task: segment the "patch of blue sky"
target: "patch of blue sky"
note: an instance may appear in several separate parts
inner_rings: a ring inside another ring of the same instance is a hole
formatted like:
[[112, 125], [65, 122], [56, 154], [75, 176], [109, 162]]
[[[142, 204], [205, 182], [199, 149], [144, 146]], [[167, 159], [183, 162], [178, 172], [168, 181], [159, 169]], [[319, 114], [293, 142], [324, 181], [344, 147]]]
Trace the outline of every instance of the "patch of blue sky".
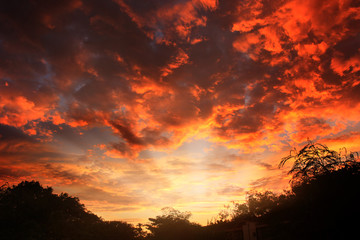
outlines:
[[36, 88], [37, 90], [41, 88], [43, 86], [48, 86], [53, 88], [55, 87], [54, 83], [53, 78], [55, 75], [52, 70], [51, 64], [47, 63], [49, 62], [45, 60], [41, 60], [42, 64], [45, 66], [46, 72], [45, 74], [39, 74], [37, 77], [36, 81], [37, 83]]

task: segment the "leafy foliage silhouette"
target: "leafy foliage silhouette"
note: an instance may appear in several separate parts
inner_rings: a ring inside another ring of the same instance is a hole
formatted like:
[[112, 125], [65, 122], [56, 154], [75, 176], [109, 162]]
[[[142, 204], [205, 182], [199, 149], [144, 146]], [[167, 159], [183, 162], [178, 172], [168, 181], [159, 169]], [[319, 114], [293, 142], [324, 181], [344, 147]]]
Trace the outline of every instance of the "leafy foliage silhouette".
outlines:
[[185, 239], [192, 240], [203, 239], [202, 236], [203, 233], [202, 228], [199, 224], [193, 223], [189, 221], [191, 214], [190, 212], [181, 212], [173, 208], [167, 207], [162, 209], [164, 215], [157, 216], [154, 218], [149, 218], [150, 223], [146, 225], [150, 232], [149, 236], [148, 236], [150, 240], [166, 240], [170, 239], [175, 240], [181, 240]]
[[281, 167], [290, 160], [294, 159], [294, 164], [289, 172], [292, 176], [291, 182], [291, 190], [278, 194], [268, 191], [262, 192], [250, 192], [245, 203], [234, 203], [230, 213], [221, 215], [232, 217], [212, 224], [223, 229], [230, 229], [247, 221], [257, 222], [261, 226], [258, 230], [258, 239], [318, 239], [354, 239], [355, 235], [359, 237], [358, 228], [360, 212], [360, 164], [358, 154], [353, 152], [347, 153], [346, 149], [342, 149], [342, 153], [331, 150], [325, 145], [310, 142], [299, 151], [292, 150], [289, 156], [283, 157], [279, 165]]
[[292, 159], [294, 160], [293, 166], [289, 172], [289, 174], [293, 174], [292, 178], [291, 183], [296, 185], [313, 179], [322, 174], [328, 174], [334, 171], [342, 168], [346, 168], [350, 167], [355, 164], [358, 164], [355, 157], [355, 153], [350, 153], [350, 155], [341, 156], [341, 154], [333, 150], [331, 150], [326, 146], [322, 144], [309, 141], [300, 151], [297, 151], [295, 147], [288, 156], [282, 158], [279, 164], [280, 168], [284, 166], [286, 162]]
[[131, 225], [123, 222], [106, 222], [94, 214], [86, 210], [83, 204], [80, 203], [78, 198], [72, 197], [65, 193], [58, 195], [53, 193], [53, 189], [49, 187], [43, 188], [39, 182], [31, 181], [32, 182], [24, 181], [16, 186], [10, 187], [2, 186], [0, 192], [0, 223], [1, 221], [0, 230], [2, 239], [15, 240], [19, 239], [24, 240], [30, 239], [43, 240], [60, 240], [64, 239], [69, 240], [75, 239], [80, 240], [102, 239], [106, 240], [119, 239], [134, 239], [134, 230]]

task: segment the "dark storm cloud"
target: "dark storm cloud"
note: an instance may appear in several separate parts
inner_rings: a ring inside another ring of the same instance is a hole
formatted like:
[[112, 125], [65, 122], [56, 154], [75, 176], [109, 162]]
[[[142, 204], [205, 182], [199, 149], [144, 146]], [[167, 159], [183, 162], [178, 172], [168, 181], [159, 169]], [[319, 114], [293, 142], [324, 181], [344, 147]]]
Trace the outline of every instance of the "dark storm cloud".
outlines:
[[41, 150], [41, 146], [38, 141], [28, 135], [21, 130], [12, 126], [0, 124], [0, 149], [1, 163], [5, 165], [7, 163], [14, 161], [14, 164], [22, 161], [17, 158], [21, 157], [25, 157], [29, 159], [33, 158], [25, 155], [39, 154], [41, 153], [36, 151]]
[[142, 145], [144, 144], [142, 140], [134, 134], [130, 128], [126, 126], [120, 124], [114, 123], [111, 124], [119, 131], [119, 132], [123, 139], [125, 139], [128, 143], [132, 145], [132, 144], [137, 145]]
[[[218, 140], [232, 147], [250, 146], [255, 148], [284, 141], [284, 136], [280, 134], [285, 131], [292, 135], [288, 139], [300, 141], [312, 136], [311, 132], [324, 136], [332, 131], [339, 131], [343, 128], [339, 122], [341, 116], [317, 117], [316, 112], [320, 109], [329, 114], [340, 109], [357, 109], [359, 84], [358, 80], [360, 59], [359, 46], [359, 4], [355, 1], [282, 1], [249, 0], [245, 1], [209, 1], [201, 0], [185, 1], [110, 1], [78, 0], [58, 2], [54, 1], [18, 1], [1, 2], [0, 80], [0, 123], [14, 126], [43, 141], [59, 134], [74, 135], [80, 129], [87, 130], [102, 126], [111, 128], [119, 140], [106, 142], [108, 151], [115, 150], [127, 157], [136, 157], [142, 151], [152, 147], [157, 148], [177, 146], [194, 130], [209, 128], [214, 142]], [[55, 126], [45, 127], [47, 121], [52, 121]]]
[[15, 140], [31, 142], [35, 142], [35, 140], [21, 130], [15, 127], [6, 125], [0, 124], [0, 140], [1, 142], [5, 142]]
[[10, 179], [18, 179], [22, 177], [27, 177], [31, 175], [31, 173], [25, 170], [21, 169], [16, 169], [9, 167], [10, 168], [4, 167], [0, 167], [0, 179], [4, 181], [6, 181]]

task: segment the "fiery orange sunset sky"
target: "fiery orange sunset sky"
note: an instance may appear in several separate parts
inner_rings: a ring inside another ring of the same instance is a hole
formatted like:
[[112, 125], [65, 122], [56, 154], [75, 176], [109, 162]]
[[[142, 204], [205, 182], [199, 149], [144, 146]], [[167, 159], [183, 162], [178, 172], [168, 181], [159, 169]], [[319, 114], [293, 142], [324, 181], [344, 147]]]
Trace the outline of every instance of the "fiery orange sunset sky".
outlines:
[[24, 180], [38, 180], [45, 186], [52, 186], [57, 193], [64, 192], [79, 197], [88, 209], [107, 220], [123, 220], [133, 223], [142, 222], [159, 214], [161, 208], [169, 206], [193, 213], [192, 220], [204, 224], [232, 200], [243, 201], [250, 190], [269, 190], [280, 191], [288, 186], [287, 169], [277, 169], [278, 162], [294, 147], [301, 148], [308, 139], [320, 142], [335, 150], [345, 147], [353, 151], [360, 151], [360, 0], [218, 0], [12, 0], [0, 2], [0, 183], [16, 184]]

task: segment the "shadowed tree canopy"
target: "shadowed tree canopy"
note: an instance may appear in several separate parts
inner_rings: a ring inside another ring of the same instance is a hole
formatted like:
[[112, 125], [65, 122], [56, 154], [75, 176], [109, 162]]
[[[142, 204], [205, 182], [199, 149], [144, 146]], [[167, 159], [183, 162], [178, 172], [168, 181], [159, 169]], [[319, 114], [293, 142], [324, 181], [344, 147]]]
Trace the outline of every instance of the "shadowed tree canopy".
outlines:
[[266, 191], [264, 192], [254, 192], [248, 195], [246, 202], [241, 204], [239, 203], [234, 203], [233, 211], [232, 215], [233, 219], [250, 221], [262, 217], [271, 212], [274, 207], [278, 205], [282, 202], [286, 200], [289, 195], [289, 192], [286, 192], [283, 194], [278, 195], [270, 191]]
[[94, 214], [86, 210], [83, 204], [80, 203], [78, 198], [72, 197], [65, 193], [62, 193], [58, 195], [53, 193], [53, 189], [49, 187], [43, 188], [39, 182], [31, 181], [32, 182], [25, 181], [16, 186], [10, 187], [2, 186], [0, 193], [0, 222], [1, 220], [0, 230], [2, 239], [13, 240], [25, 240], [29, 239], [44, 240], [71, 240], [112, 239], [134, 239], [134, 230], [131, 225], [121, 222], [106, 222]]
[[300, 184], [314, 179], [323, 174], [328, 174], [334, 171], [341, 169], [345, 169], [354, 167], [360, 163], [356, 161], [358, 154], [351, 152], [348, 156], [345, 148], [345, 154], [343, 155], [333, 150], [331, 150], [326, 146], [322, 144], [318, 143], [314, 143], [309, 141], [299, 152], [295, 148], [291, 150], [289, 155], [283, 158], [282, 159], [278, 167], [283, 167], [285, 163], [290, 160], [294, 160], [293, 166], [289, 172], [289, 174], [293, 174], [291, 182], [293, 184]]
[[[273, 226], [273, 231], [279, 233], [283, 232], [282, 236], [277, 239], [288, 239], [289, 235], [293, 235], [292, 239], [350, 239], [358, 235], [358, 228], [360, 212], [360, 163], [356, 153], [352, 153], [341, 156], [340, 153], [333, 151], [322, 145], [308, 144], [296, 155], [294, 165], [290, 173], [294, 173], [292, 180], [292, 191], [287, 200], [275, 207], [270, 215], [266, 216], [267, 222], [271, 222], [271, 226]], [[281, 230], [286, 226], [286, 234]], [[311, 154], [314, 158], [310, 158]]]
[[295, 160], [289, 174], [292, 174], [291, 185], [291, 191], [285, 191], [282, 195], [267, 191], [263, 193], [256, 192], [250, 193], [245, 203], [235, 203], [227, 215], [231, 216], [231, 220], [227, 220], [217, 223], [222, 224], [227, 223], [231, 224], [246, 221], [254, 221], [259, 223], [263, 226], [262, 239], [351, 239], [355, 236], [359, 236], [358, 229], [360, 210], [360, 164], [358, 154], [350, 151], [350, 154], [333, 151], [326, 146], [321, 144], [310, 142], [299, 151], [292, 150], [290, 154], [282, 159], [279, 166], [283, 166], [288, 160]]
[[201, 239], [202, 230], [201, 226], [198, 224], [190, 222], [189, 219], [191, 216], [191, 212], [181, 212], [172, 208], [167, 207], [162, 209], [163, 215], [158, 216], [155, 218], [149, 218], [150, 223], [146, 225], [150, 233], [148, 237], [152, 240], [166, 240], [170, 239], [175, 240], [185, 240], [183, 239], [192, 240]]

